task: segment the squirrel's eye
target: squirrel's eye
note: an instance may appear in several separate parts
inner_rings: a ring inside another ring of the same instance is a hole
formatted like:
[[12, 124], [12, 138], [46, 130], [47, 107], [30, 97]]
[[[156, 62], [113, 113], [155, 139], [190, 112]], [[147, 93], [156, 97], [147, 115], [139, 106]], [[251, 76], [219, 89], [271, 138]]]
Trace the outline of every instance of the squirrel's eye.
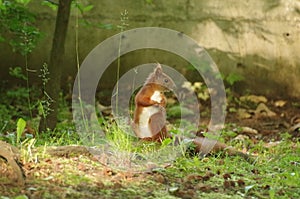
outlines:
[[168, 83], [169, 80], [168, 79], [164, 79], [164, 82], [167, 83]]

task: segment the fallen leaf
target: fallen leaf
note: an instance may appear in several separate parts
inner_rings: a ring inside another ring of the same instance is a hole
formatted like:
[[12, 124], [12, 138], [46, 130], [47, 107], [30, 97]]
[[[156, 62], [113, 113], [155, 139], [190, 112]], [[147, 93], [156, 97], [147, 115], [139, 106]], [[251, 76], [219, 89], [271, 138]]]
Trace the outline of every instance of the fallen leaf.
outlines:
[[203, 84], [202, 82], [195, 82], [193, 85], [194, 89], [201, 89], [201, 88]]
[[195, 187], [196, 190], [201, 190], [199, 191], [205, 192], [212, 191], [213, 188], [209, 185], [201, 183], [198, 183]]
[[205, 175], [204, 175], [202, 179], [204, 180], [202, 181], [207, 181], [212, 177], [215, 175], [211, 172], [209, 171], [207, 171]]
[[282, 100], [278, 100], [274, 102], [274, 105], [277, 107], [282, 107], [286, 105], [287, 101]]
[[167, 100], [167, 104], [170, 105], [172, 105], [176, 103], [177, 101], [173, 98], [168, 98]]
[[262, 96], [252, 95], [249, 95], [245, 96], [241, 96], [240, 99], [242, 101], [248, 101], [252, 102], [257, 103], [257, 104], [262, 102], [265, 103], [268, 101], [266, 97]]
[[276, 113], [270, 110], [264, 103], [260, 103], [257, 107], [255, 111], [255, 116], [260, 117], [265, 117], [263, 116], [272, 117], [276, 116]]
[[202, 180], [204, 178], [200, 175], [196, 174], [191, 174], [187, 176], [186, 176], [184, 180], [185, 182], [198, 181]]
[[223, 173], [223, 178], [226, 180], [231, 178], [231, 175], [229, 173], [225, 173], [224, 175]]
[[154, 174], [154, 179], [157, 183], [158, 182], [162, 184], [166, 182], [166, 180], [164, 176], [160, 174], [156, 174], [155, 176]]
[[238, 140], [243, 141], [248, 139], [250, 138], [246, 135], [241, 135], [241, 134], [237, 136], [232, 140]]
[[54, 179], [54, 177], [53, 176], [49, 176], [45, 178], [42, 180], [48, 181]]
[[255, 129], [248, 127], [241, 127], [241, 133], [253, 135], [258, 134], [258, 131]]
[[112, 188], [117, 189], [119, 189], [123, 187], [121, 183], [119, 182], [115, 182], [112, 186]]
[[103, 175], [107, 176], [111, 176], [115, 174], [111, 168], [105, 167], [103, 170]]
[[264, 144], [264, 146], [265, 148], [269, 148], [274, 147], [280, 144], [281, 142], [282, 141], [278, 141], [274, 142], [269, 142]]
[[179, 187], [170, 187], [168, 191], [171, 193], [173, 193], [179, 190]]
[[237, 182], [239, 187], [241, 187], [245, 186], [245, 181], [241, 179], [240, 178]]
[[223, 184], [224, 188], [226, 189], [230, 188], [230, 182], [226, 180], [225, 180]]
[[252, 117], [252, 115], [245, 109], [239, 108], [237, 111], [237, 117], [240, 119], [248, 119]]
[[185, 81], [182, 86], [182, 88], [184, 88], [190, 91], [190, 92], [194, 92], [192, 85], [192, 83], [188, 81]]
[[82, 171], [86, 171], [87, 169], [85, 165], [81, 163], [79, 163], [79, 165], [77, 167], [78, 170]]

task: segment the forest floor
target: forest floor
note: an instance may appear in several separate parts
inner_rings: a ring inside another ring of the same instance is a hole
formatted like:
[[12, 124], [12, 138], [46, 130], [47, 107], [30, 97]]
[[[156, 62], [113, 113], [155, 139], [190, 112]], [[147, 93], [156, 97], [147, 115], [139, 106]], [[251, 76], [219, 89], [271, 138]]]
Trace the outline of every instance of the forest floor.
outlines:
[[177, 159], [161, 166], [153, 165], [142, 171], [135, 171], [131, 169], [120, 169], [104, 164], [84, 147], [76, 146], [53, 147], [46, 144], [38, 147], [31, 143], [19, 147], [21, 167], [26, 178], [22, 181], [16, 179], [15, 171], [7, 167], [5, 160], [0, 160], [0, 199], [17, 198], [15, 199], [38, 198], [133, 198], [273, 198], [300, 198], [300, 103], [293, 101], [265, 101], [254, 96], [251, 104], [243, 107], [236, 105], [230, 107], [226, 121], [226, 129], [222, 135], [222, 141], [244, 152], [253, 154], [254, 161], [250, 162], [245, 160], [238, 156], [229, 156], [223, 153], [219, 153], [204, 157], [188, 156], [177, 157]]

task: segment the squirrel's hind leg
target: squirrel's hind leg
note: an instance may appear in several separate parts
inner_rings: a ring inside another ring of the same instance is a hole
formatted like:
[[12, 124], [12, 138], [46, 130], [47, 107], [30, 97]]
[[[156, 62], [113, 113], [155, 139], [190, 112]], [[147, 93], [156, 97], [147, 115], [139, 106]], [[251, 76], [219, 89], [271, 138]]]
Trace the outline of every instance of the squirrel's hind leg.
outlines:
[[157, 112], [150, 117], [149, 122], [149, 127], [151, 132], [153, 136], [153, 139], [157, 141], [161, 141], [166, 138], [169, 137], [168, 134], [167, 130], [165, 124], [166, 126], [166, 121], [165, 114], [162, 112]]

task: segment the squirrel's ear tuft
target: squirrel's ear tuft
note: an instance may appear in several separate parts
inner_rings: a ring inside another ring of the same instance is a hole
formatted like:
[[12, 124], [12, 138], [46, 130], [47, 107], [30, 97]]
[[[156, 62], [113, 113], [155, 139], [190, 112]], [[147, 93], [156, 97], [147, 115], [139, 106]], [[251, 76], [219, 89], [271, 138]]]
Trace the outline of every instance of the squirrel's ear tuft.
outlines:
[[160, 64], [158, 63], [155, 69], [155, 73], [162, 73], [162, 68]]

